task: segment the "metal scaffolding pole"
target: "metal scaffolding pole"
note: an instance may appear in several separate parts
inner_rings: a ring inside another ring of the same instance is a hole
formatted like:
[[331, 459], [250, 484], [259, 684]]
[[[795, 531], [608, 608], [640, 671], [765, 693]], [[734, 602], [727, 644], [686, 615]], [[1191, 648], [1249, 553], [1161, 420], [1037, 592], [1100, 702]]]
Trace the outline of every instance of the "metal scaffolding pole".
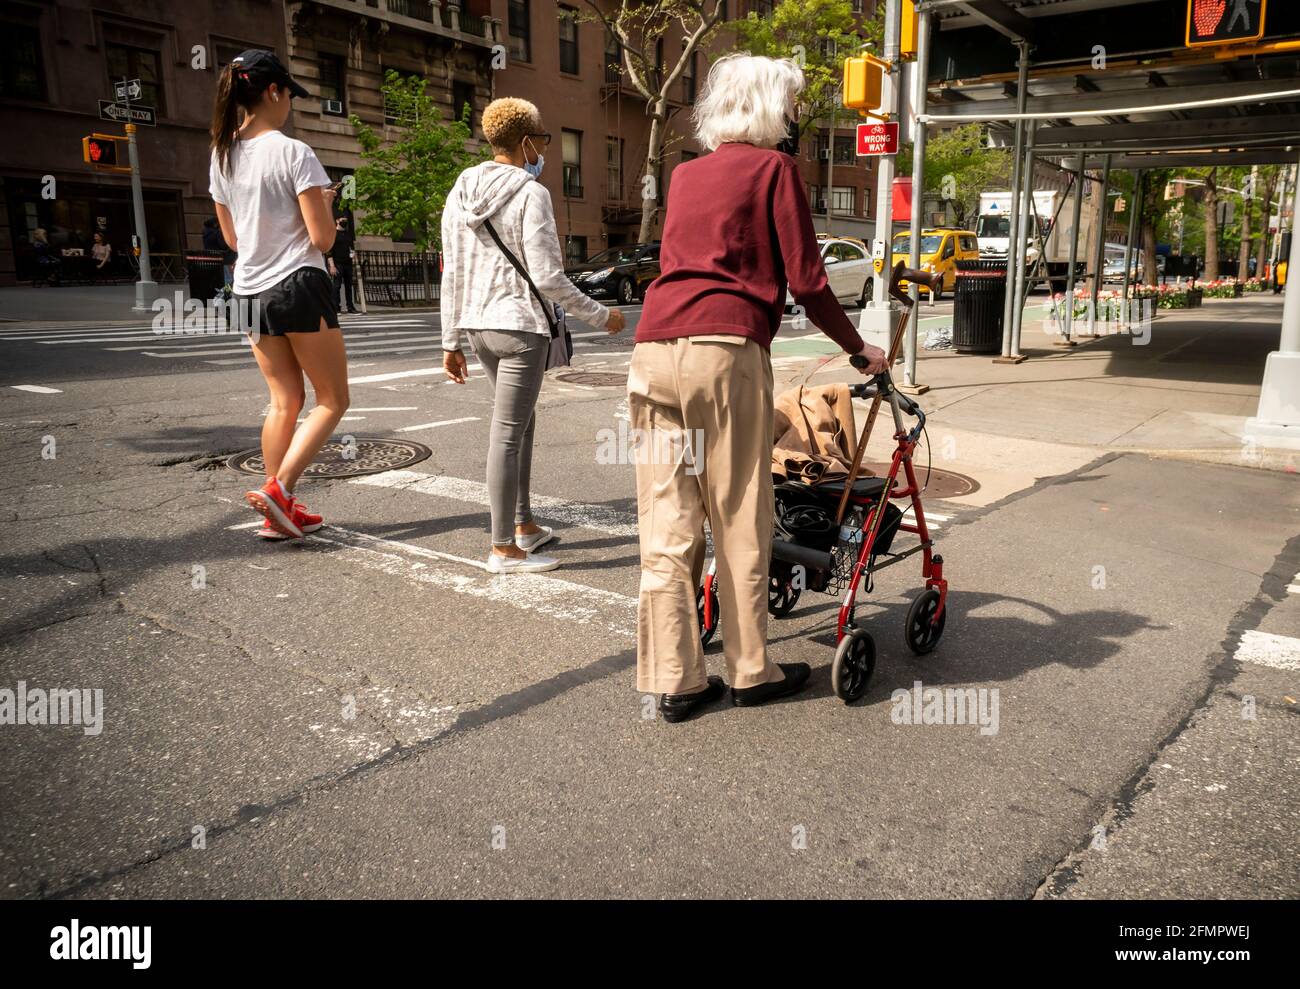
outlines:
[[[1037, 121], [1029, 121], [1025, 143], [1025, 160], [1022, 167], [1023, 195], [1024, 203], [1030, 207], [1022, 221], [1025, 232], [1029, 231], [1029, 224], [1037, 215], [1033, 208], [1035, 141]], [[1011, 358], [1021, 358], [1020, 347], [1023, 313], [1028, 291], [1027, 270], [1022, 258], [1016, 269], [1015, 294], [1012, 316]], [[1034, 234], [1039, 241], [1039, 263], [1041, 263], [1043, 246], [1040, 230], [1035, 229]]]
[[[915, 269], [920, 267], [920, 241], [922, 229], [925, 181], [925, 158], [927, 142], [927, 129], [924, 122], [916, 121], [913, 159], [912, 198], [910, 225], [910, 248], [909, 267]], [[919, 15], [917, 58], [915, 65], [916, 83], [913, 112], [918, 115], [924, 113], [926, 108], [929, 53], [931, 41], [931, 14], [926, 12]], [[909, 320], [904, 343], [904, 388], [915, 393], [924, 392], [928, 388], [918, 385], [916, 376], [918, 319]], [[909, 291], [914, 306], [919, 300], [920, 290], [917, 284], [911, 283]]]
[[1075, 182], [1070, 251], [1064, 315], [1064, 345], [1073, 345], [1072, 332], [1075, 288], [1076, 284], [1076, 269], [1078, 258], [1079, 229], [1082, 217], [1082, 205], [1085, 189], [1084, 156], [1080, 154], [1075, 175]]
[[1128, 236], [1125, 251], [1125, 267], [1120, 310], [1120, 318], [1122, 323], [1127, 323], [1129, 315], [1129, 304], [1128, 297], [1131, 284], [1132, 261], [1135, 237], [1137, 233], [1138, 204], [1142, 198], [1145, 170], [1138, 170], [1136, 174], [1133, 201], [1129, 203], [1130, 217]]
[[[1009, 221], [1007, 263], [1007, 286], [1003, 318], [1003, 338], [1001, 359], [1019, 361], [1013, 355], [1012, 336], [1015, 271], [1022, 263], [1021, 206], [1019, 195], [1026, 125], [1022, 119], [1016, 119], [1011, 188], [1011, 210]], [[1029, 45], [1022, 40], [1019, 44], [1020, 51], [1017, 96], [1018, 113], [1024, 113], [1027, 105], [1029, 61]]]
[[1091, 291], [1091, 302], [1089, 316], [1089, 334], [1096, 335], [1096, 318], [1099, 302], [1099, 294], [1102, 287], [1105, 260], [1106, 226], [1108, 196], [1112, 156], [1107, 154], [1105, 158], [1097, 223], [1097, 245], [1095, 250]]

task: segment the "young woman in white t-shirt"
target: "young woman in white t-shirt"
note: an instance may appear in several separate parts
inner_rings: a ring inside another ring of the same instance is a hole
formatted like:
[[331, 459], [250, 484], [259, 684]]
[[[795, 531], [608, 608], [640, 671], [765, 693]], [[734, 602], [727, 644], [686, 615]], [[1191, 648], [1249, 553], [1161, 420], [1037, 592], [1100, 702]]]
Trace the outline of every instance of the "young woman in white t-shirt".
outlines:
[[[333, 245], [335, 229], [331, 208], [335, 193], [319, 160], [309, 146], [280, 133], [290, 114], [292, 96], [308, 96], [271, 51], [249, 50], [236, 57], [220, 74], [211, 132], [210, 189], [225, 242], [237, 254], [233, 290], [240, 318], [270, 392], [270, 407], [260, 435], [267, 479], [265, 486], [245, 493], [247, 502], [267, 519], [258, 535], [270, 539], [297, 538], [321, 526], [321, 517], [309, 512], [292, 496], [297, 480], [335, 430], [349, 403], [346, 353], [324, 255]], [[305, 402], [304, 371], [313, 386], [317, 405], [299, 426], [296, 422]]]

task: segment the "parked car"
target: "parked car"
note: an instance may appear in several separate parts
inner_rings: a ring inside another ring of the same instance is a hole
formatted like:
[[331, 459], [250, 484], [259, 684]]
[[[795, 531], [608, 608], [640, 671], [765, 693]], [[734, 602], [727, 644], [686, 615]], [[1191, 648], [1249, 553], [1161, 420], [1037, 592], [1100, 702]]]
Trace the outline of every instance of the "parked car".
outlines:
[[660, 243], [620, 245], [601, 252], [581, 264], [566, 267], [566, 274], [581, 291], [594, 298], [610, 298], [621, 304], [630, 304], [643, 297], [646, 287], [660, 275]]
[[[822, 259], [826, 269], [827, 279], [838, 300], [842, 302], [851, 301], [862, 307], [872, 300], [873, 286], [871, 260], [865, 243], [854, 238], [819, 237]], [[787, 292], [786, 309], [790, 310], [795, 304], [793, 297]]]
[[[934, 291], [934, 301], [941, 299], [945, 291], [952, 291], [955, 287], [956, 261], [979, 260], [980, 254], [977, 236], [973, 231], [945, 228], [922, 230], [918, 256], [920, 267], [929, 272], [939, 272], [943, 277]], [[893, 254], [895, 260], [910, 258], [911, 246], [910, 232], [904, 231], [894, 235]], [[928, 295], [930, 291], [928, 287], [921, 286], [920, 291]], [[902, 280], [899, 288], [905, 291], [908, 283]]]

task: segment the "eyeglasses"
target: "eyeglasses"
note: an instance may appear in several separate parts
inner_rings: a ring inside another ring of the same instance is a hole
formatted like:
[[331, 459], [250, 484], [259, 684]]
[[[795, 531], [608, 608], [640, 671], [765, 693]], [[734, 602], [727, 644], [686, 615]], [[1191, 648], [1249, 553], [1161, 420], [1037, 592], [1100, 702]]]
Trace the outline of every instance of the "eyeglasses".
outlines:
[[545, 132], [538, 134], [528, 135], [529, 139], [535, 141], [541, 140], [540, 141], [543, 147], [547, 147], [551, 142], [552, 134]]

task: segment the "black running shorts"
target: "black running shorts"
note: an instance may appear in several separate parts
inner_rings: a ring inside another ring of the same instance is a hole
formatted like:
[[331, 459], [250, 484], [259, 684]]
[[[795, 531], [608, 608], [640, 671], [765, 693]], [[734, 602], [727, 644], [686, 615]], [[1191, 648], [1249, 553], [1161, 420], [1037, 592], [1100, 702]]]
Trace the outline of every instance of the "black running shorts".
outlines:
[[235, 315], [242, 329], [273, 336], [296, 332], [318, 332], [323, 318], [326, 328], [339, 328], [339, 323], [332, 281], [324, 269], [307, 265], [294, 271], [274, 286], [254, 295], [234, 295], [240, 309]]

